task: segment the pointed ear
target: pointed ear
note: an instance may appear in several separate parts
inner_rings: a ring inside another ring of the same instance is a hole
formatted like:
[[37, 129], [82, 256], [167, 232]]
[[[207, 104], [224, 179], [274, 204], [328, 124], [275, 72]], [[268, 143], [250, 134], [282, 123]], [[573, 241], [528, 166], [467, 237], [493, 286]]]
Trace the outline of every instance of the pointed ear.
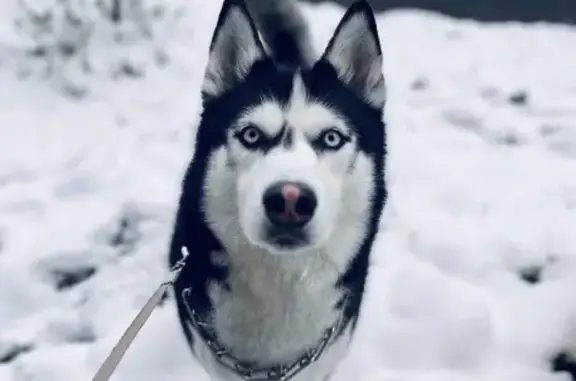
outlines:
[[248, 12], [243, 0], [224, 0], [211, 43], [208, 63], [202, 87], [203, 96], [208, 98], [218, 96], [230, 89], [247, 75], [250, 69], [255, 62], [265, 57], [265, 51], [259, 38], [255, 25]]
[[384, 106], [385, 100], [385, 84], [382, 72], [382, 56], [378, 33], [373, 12], [367, 1], [362, 0], [353, 4], [346, 12], [336, 29], [322, 58], [333, 66], [341, 80], [359, 96], [375, 107], [380, 108]]

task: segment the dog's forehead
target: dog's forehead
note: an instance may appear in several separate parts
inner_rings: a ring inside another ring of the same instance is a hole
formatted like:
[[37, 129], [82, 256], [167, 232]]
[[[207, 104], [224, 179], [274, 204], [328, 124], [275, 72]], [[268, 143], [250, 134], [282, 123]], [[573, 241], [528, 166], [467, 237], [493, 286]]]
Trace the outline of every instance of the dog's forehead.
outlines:
[[306, 134], [313, 134], [329, 127], [344, 127], [344, 121], [335, 110], [325, 103], [311, 97], [308, 92], [300, 74], [296, 73], [293, 78], [292, 89], [288, 101], [282, 101], [280, 97], [274, 97], [273, 94], [262, 98], [260, 103], [250, 108], [243, 113], [239, 121], [241, 125], [253, 124], [266, 131], [273, 133], [279, 130], [285, 126], [301, 131]]

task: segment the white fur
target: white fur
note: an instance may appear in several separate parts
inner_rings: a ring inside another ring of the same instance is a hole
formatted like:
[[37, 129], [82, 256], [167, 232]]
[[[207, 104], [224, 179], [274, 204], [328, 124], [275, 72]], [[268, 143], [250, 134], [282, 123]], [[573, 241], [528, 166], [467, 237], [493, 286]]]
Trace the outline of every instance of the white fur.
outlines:
[[299, 75], [294, 82], [293, 95], [288, 107], [284, 110], [278, 103], [266, 102], [250, 111], [239, 120], [237, 128], [242, 128], [249, 124], [260, 126], [265, 130], [274, 135], [278, 133], [284, 124], [294, 129], [294, 143], [291, 149], [277, 149], [265, 154], [248, 152], [238, 141], [231, 140], [229, 160], [239, 165], [238, 188], [238, 201], [240, 222], [248, 239], [263, 246], [274, 253], [282, 254], [267, 244], [262, 238], [265, 219], [262, 198], [265, 189], [277, 181], [298, 181], [308, 184], [315, 192], [318, 198], [318, 205], [313, 220], [309, 223], [313, 246], [323, 244], [331, 234], [341, 201], [340, 196], [341, 182], [352, 158], [354, 149], [352, 144], [348, 144], [335, 154], [328, 153], [320, 160], [309, 143], [309, 139], [315, 137], [324, 129], [332, 127], [341, 129], [344, 133], [349, 134], [348, 129], [342, 119], [325, 107], [317, 103], [307, 103]]
[[[291, 100], [286, 108], [271, 100], [265, 100], [241, 116], [234, 127], [240, 127], [250, 122], [268, 131], [278, 131], [284, 123], [295, 128], [294, 144], [292, 148], [278, 147], [265, 154], [248, 151], [230, 137], [228, 146], [215, 151], [209, 160], [205, 189], [205, 209], [210, 226], [224, 246], [228, 256], [230, 292], [214, 284], [210, 285], [209, 292], [214, 308], [213, 320], [219, 340], [238, 357], [267, 363], [284, 362], [293, 360], [319, 341], [324, 330], [336, 321], [338, 314], [333, 308], [339, 295], [334, 286], [339, 276], [343, 273], [366, 233], [371, 195], [372, 164], [369, 157], [354, 150], [354, 141], [336, 152], [316, 155], [307, 140], [325, 128], [334, 127], [349, 133], [347, 121], [327, 106], [309, 101], [300, 78], [296, 76]], [[259, 231], [264, 218], [261, 202], [262, 195], [267, 186], [281, 179], [304, 181], [317, 192], [318, 208], [312, 221], [313, 245], [299, 251], [298, 255], [282, 255], [261, 241]], [[325, 363], [325, 372], [334, 370]], [[354, 167], [348, 166], [356, 155]], [[324, 379], [318, 375], [312, 381]], [[309, 380], [303, 376], [295, 380]], [[334, 353], [340, 352], [335, 345]]]
[[[334, 373], [338, 366], [338, 364], [344, 356], [348, 347], [351, 337], [350, 327], [322, 354], [318, 361], [317, 361], [306, 368], [290, 381], [328, 381], [330, 376]], [[220, 365], [214, 357], [211, 351], [194, 330], [193, 332], [194, 341], [194, 351], [197, 355], [205, 370], [213, 381], [243, 381], [243, 378]], [[194, 328], [190, 327], [191, 331]]]

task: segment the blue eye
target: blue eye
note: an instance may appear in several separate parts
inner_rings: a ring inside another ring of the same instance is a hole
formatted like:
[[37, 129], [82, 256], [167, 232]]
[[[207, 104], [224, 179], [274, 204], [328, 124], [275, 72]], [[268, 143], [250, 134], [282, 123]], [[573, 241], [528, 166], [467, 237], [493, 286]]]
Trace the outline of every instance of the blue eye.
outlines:
[[240, 130], [235, 135], [239, 142], [247, 148], [255, 148], [261, 144], [265, 140], [264, 135], [261, 130], [256, 127], [252, 125], [250, 125]]
[[341, 134], [335, 131], [328, 131], [328, 132], [324, 134], [323, 139], [324, 144], [328, 147], [334, 148], [339, 146], [342, 145], [343, 139], [343, 138]]
[[336, 129], [332, 128], [325, 131], [319, 135], [314, 144], [323, 149], [328, 150], [338, 150], [348, 142], [350, 141], [350, 138], [342, 133]]

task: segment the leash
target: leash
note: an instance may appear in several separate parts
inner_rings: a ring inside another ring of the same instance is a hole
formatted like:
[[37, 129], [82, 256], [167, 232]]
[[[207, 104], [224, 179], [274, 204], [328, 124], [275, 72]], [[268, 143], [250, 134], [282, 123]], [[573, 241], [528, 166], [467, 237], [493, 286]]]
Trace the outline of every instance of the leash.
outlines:
[[[206, 329], [207, 325], [188, 304], [187, 294], [191, 289], [184, 289], [182, 295], [192, 326], [199, 334], [201, 338], [214, 354], [218, 362], [247, 381], [289, 381], [310, 365], [317, 361], [344, 325], [345, 321], [343, 312], [332, 326], [325, 330], [317, 346], [304, 353], [294, 361], [288, 364], [283, 364], [262, 368], [255, 368], [230, 355]], [[182, 257], [170, 270], [169, 274], [159, 286], [133, 320], [96, 373], [91, 381], [109, 381], [119, 363], [137, 335], [147, 321], [167, 290], [177, 281], [189, 257], [189, 253], [186, 247], [181, 248]]]
[[159, 286], [144, 306], [133, 320], [111, 352], [99, 368], [92, 380], [93, 381], [108, 381], [114, 372], [117, 366], [139, 332], [161, 300], [166, 291], [177, 281], [189, 255], [189, 253], [186, 247], [181, 248], [182, 257], [171, 269], [167, 277]]

